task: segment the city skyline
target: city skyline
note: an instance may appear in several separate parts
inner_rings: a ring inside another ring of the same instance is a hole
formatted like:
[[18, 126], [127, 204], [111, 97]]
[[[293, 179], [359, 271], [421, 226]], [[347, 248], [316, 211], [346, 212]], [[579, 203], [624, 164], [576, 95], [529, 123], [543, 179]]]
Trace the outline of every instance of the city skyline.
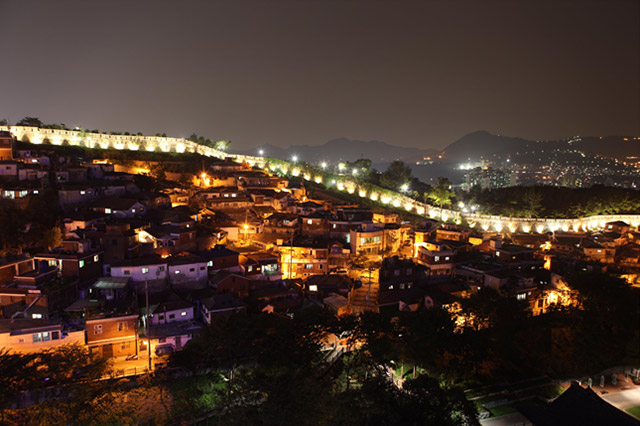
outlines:
[[291, 145], [319, 145], [335, 138], [379, 140], [398, 146], [441, 149], [468, 133], [478, 130], [530, 139], [554, 139], [578, 135], [640, 134], [638, 3], [627, 1], [608, 3], [545, 2], [530, 6], [500, 2], [446, 4], [417, 2], [394, 2], [345, 2], [273, 2], [266, 6], [258, 2], [210, 3], [193, 2], [184, 7], [161, 2], [153, 8], [122, 3], [120, 8], [67, 2], [48, 5], [45, 1], [3, 5], [0, 34], [7, 43], [4, 51], [11, 65], [0, 70], [5, 95], [0, 103], [1, 116], [13, 123], [27, 115], [40, 117], [44, 121], [107, 131], [162, 132], [184, 138], [193, 132], [214, 139], [230, 139], [237, 150], [268, 144], [284, 147]]

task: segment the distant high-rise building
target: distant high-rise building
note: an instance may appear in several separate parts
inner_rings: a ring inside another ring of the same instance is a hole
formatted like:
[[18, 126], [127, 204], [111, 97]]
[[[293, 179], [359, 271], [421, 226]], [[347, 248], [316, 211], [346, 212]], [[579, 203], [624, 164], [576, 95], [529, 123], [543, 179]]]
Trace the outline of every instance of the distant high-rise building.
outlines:
[[483, 169], [478, 167], [466, 173], [464, 178], [463, 189], [467, 190], [467, 191], [476, 186], [482, 189], [494, 189], [513, 186], [517, 185], [517, 177], [513, 172], [491, 168]]

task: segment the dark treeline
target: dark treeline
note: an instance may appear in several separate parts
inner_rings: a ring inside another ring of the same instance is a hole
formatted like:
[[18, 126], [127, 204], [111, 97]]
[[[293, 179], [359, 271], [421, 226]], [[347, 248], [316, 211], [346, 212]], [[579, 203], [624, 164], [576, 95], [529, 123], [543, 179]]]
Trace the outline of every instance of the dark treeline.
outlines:
[[609, 214], [640, 213], [640, 191], [630, 189], [602, 186], [598, 185], [590, 188], [573, 188], [542, 186], [525, 188], [521, 187], [514, 187], [491, 190], [481, 190], [473, 189], [467, 194], [457, 194], [466, 204], [478, 204], [480, 212], [489, 214], [516, 217], [526, 217], [524, 216], [555, 218], [567, 218]]

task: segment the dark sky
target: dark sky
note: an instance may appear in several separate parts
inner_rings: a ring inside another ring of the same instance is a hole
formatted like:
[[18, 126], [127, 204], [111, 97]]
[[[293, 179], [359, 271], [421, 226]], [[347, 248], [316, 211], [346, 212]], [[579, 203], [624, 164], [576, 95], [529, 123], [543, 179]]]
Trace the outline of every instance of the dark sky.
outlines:
[[381, 140], [398, 145], [438, 149], [476, 129], [534, 139], [548, 139], [577, 135], [640, 134], [640, 2], [633, 0], [574, 1], [476, 0], [471, 1], [335, 0], [124, 1], [0, 0], [0, 117], [14, 122], [27, 115], [38, 116], [45, 122], [65, 122], [68, 126], [188, 136], [192, 131], [214, 139], [230, 139], [238, 150], [268, 143], [283, 146], [294, 144], [320, 144], [337, 137]]

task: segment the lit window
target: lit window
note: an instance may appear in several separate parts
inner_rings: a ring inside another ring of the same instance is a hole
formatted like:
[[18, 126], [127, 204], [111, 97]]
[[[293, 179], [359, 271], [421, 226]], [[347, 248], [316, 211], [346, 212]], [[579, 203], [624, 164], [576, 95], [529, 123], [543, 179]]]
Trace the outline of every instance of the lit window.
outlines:
[[311, 225], [313, 223], [312, 219], [308, 219], [307, 222], [308, 225]]
[[174, 272], [176, 275], [181, 273], [181, 271], [179, 270], [177, 270]]
[[99, 255], [94, 255], [94, 259], [93, 257], [94, 262], [98, 262], [99, 260]]
[[187, 312], [186, 311], [182, 311], [181, 314], [182, 317], [187, 316]]
[[305, 264], [305, 269], [313, 269], [313, 264]]
[[105, 208], [105, 214], [111, 214], [112, 212], [113, 211], [109, 208]]
[[32, 318], [35, 319], [40, 319], [42, 318], [42, 314], [40, 313], [34, 313], [33, 315], [32, 313]]
[[309, 291], [316, 292], [318, 290], [317, 285], [309, 285]]
[[434, 256], [434, 261], [437, 262], [441, 259], [440, 258], [439, 256]]
[[522, 293], [523, 294], [518, 294], [517, 296], [517, 300], [522, 300], [526, 299], [526, 294]]
[[147, 274], [149, 272], [149, 268], [147, 267], [143, 267], [141, 270], [142, 274]]
[[213, 265], [213, 261], [209, 261], [207, 265], [210, 267], [214, 266]]
[[80, 260], [79, 263], [79, 267], [82, 268], [85, 266], [85, 262], [84, 260]]

